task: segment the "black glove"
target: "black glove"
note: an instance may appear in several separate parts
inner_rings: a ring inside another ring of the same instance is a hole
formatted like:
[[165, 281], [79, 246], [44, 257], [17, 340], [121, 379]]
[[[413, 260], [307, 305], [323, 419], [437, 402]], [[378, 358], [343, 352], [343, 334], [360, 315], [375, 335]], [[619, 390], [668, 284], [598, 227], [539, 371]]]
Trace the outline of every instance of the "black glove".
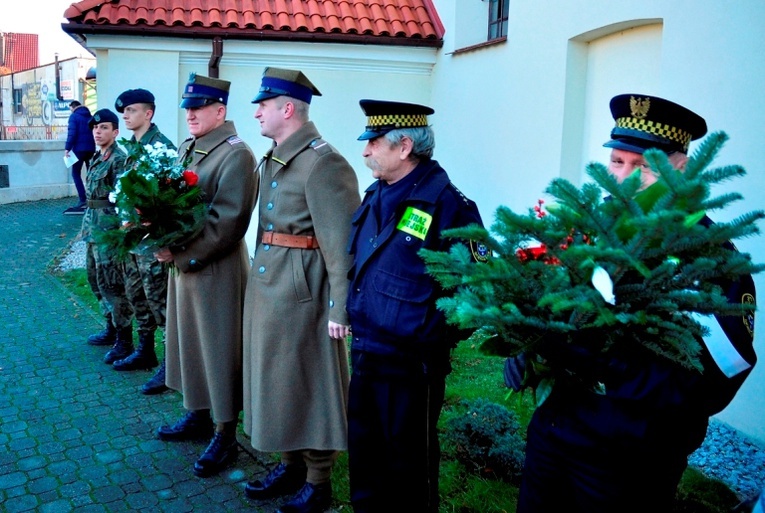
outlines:
[[526, 361], [525, 354], [521, 353], [513, 357], [508, 357], [505, 361], [503, 374], [504, 376], [504, 381], [506, 386], [516, 392], [523, 390], [523, 383], [525, 375]]

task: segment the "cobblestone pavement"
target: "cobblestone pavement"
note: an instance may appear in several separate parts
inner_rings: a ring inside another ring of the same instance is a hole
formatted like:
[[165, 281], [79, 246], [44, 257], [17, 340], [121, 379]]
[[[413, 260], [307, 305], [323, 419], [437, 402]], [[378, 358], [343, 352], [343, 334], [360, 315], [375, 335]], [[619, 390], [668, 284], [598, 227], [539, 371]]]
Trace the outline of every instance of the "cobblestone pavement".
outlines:
[[174, 391], [156, 396], [143, 396], [138, 389], [153, 373], [144, 371], [117, 372], [101, 361], [107, 348], [86, 345], [86, 336], [102, 329], [102, 319], [70, 293], [48, 269], [54, 257], [61, 256], [79, 231], [82, 216], [64, 216], [61, 212], [71, 204], [71, 198], [0, 205], [0, 411], [0, 512], [87, 512], [138, 511], [151, 512], [203, 512], [249, 511], [272, 513], [282, 501], [255, 503], [244, 497], [245, 481], [264, 474], [271, 457], [254, 451], [243, 435], [239, 435], [240, 451], [236, 463], [217, 476], [204, 479], [193, 476], [192, 466], [207, 444], [187, 442], [167, 443], [154, 438], [157, 426], [174, 422], [184, 412], [180, 395]]

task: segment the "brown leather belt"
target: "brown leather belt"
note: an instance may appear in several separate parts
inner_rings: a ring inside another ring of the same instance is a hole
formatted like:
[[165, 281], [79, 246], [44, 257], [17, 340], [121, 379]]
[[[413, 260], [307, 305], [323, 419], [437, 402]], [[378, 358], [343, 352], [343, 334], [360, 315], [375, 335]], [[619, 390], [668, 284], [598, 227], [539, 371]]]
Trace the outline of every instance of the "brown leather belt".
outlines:
[[305, 249], [318, 249], [319, 245], [317, 239], [312, 235], [294, 235], [278, 233], [268, 231], [263, 233], [262, 240], [263, 243], [283, 247]]
[[108, 200], [87, 200], [87, 207], [93, 209], [97, 209], [110, 208], [114, 206], [114, 204]]

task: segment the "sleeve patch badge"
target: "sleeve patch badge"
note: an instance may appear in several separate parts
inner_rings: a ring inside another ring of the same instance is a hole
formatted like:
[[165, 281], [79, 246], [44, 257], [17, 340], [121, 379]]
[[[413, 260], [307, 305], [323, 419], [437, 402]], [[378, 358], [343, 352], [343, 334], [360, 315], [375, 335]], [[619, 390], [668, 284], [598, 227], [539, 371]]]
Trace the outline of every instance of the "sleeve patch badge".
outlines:
[[472, 256], [475, 261], [478, 262], [484, 263], [488, 261], [489, 253], [488, 247], [484, 244], [476, 241], [470, 240], [469, 245]]
[[[743, 317], [743, 321], [746, 328], [752, 338], [754, 335], [754, 327], [755, 315], [753, 311], [751, 311], [746, 313]], [[755, 304], [755, 299], [753, 295], [749, 293], [745, 293], [742, 297], [741, 302], [743, 304]]]
[[414, 236], [422, 240], [424, 240], [429, 230], [432, 220], [432, 216], [425, 212], [410, 206], [405, 211], [400, 220], [397, 226], [397, 229]]

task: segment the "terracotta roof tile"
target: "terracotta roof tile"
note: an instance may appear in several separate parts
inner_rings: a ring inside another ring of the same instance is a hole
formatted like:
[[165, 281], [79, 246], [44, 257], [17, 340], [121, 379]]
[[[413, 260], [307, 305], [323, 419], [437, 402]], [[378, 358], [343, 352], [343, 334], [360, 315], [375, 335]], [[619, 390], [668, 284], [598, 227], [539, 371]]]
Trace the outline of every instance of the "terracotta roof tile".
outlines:
[[112, 33], [187, 37], [191, 35], [230, 38], [303, 41], [318, 41], [372, 44], [392, 44], [422, 46], [442, 46], [444, 30], [431, 0], [95, 0], [83, 0], [72, 4], [63, 15], [69, 22], [63, 26], [65, 31], [73, 34]]

